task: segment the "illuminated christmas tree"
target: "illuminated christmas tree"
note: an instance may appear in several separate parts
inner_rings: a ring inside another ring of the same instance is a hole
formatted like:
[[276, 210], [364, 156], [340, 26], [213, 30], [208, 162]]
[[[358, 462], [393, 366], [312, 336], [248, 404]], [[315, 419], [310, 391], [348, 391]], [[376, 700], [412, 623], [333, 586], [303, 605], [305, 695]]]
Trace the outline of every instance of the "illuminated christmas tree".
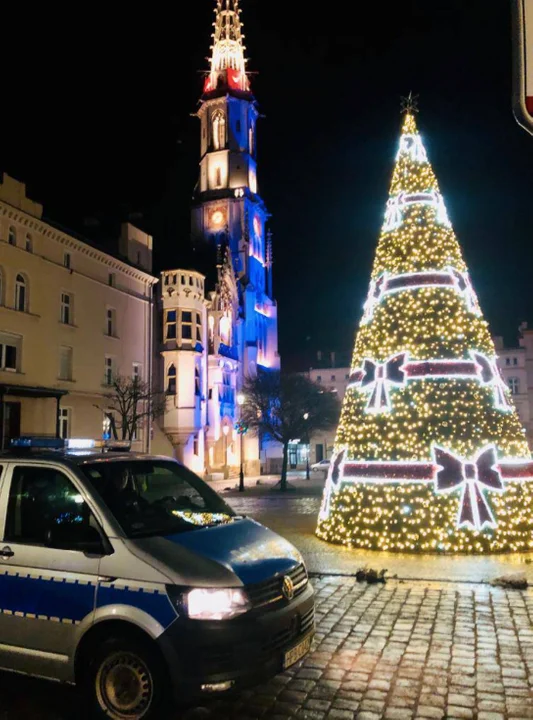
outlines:
[[385, 218], [375, 258], [368, 295], [355, 344], [350, 382], [344, 401], [333, 457], [316, 533], [327, 541], [363, 548], [402, 551], [478, 553], [533, 550], [533, 465], [522, 425], [497, 367], [495, 349], [474, 291], [437, 182], [416, 125], [412, 103], [407, 104]]

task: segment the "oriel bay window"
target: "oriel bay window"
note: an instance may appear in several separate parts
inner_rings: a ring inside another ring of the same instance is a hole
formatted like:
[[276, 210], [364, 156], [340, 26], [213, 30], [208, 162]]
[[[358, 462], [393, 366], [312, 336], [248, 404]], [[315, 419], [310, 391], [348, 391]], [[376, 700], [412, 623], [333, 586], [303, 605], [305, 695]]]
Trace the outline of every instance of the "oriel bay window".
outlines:
[[176, 395], [176, 380], [177, 382], [176, 373], [176, 368], [174, 364], [172, 364], [168, 367], [167, 374], [167, 393], [170, 395]]
[[177, 310], [167, 310], [165, 314], [165, 327], [164, 334], [165, 340], [175, 340], [177, 336]]
[[193, 335], [192, 330], [193, 323], [192, 320], [192, 311], [181, 311], [181, 337], [182, 341], [187, 342], [193, 341], [192, 340]]

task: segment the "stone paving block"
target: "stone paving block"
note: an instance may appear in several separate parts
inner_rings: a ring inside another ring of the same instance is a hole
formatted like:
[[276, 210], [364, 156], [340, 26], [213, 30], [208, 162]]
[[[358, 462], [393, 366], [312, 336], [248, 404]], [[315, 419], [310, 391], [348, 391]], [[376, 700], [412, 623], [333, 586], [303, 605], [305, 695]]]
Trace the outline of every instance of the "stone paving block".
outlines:
[[442, 708], [437, 708], [425, 705], [419, 705], [417, 709], [415, 717], [418, 718], [429, 718], [437, 720], [442, 720], [446, 717], [444, 712]]
[[474, 716], [474, 713], [472, 709], [462, 707], [458, 706], [449, 705], [447, 708], [446, 713], [447, 720], [450, 719], [473, 720]]

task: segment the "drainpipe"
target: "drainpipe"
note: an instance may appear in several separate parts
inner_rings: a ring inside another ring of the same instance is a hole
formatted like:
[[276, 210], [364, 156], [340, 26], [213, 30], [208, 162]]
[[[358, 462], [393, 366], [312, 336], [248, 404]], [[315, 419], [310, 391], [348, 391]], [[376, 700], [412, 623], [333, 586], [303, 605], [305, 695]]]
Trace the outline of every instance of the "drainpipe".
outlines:
[[154, 295], [154, 285], [149, 282], [149, 298], [147, 312], [148, 310], [148, 360], [147, 364], [148, 368], [148, 383], [149, 389], [147, 434], [146, 445], [146, 451], [149, 455], [151, 451], [153, 426], [152, 409], [153, 377], [153, 355], [155, 351], [154, 344], [153, 330], [154, 322], [154, 305], [153, 301]]

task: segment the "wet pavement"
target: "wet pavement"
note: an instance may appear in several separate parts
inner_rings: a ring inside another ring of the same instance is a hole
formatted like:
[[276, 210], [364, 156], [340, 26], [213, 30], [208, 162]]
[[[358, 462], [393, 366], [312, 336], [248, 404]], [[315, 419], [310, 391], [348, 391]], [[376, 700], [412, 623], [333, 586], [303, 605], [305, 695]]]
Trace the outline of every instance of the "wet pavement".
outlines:
[[[174, 714], [169, 720], [251, 720], [255, 718], [313, 720], [408, 720], [412, 718], [446, 720], [525, 720], [533, 717], [533, 591], [508, 591], [481, 585], [390, 581], [384, 585], [359, 584], [352, 578], [328, 576], [314, 579], [317, 596], [317, 633], [311, 654], [291, 669], [260, 686], [229, 700], [220, 700], [182, 714]], [[80, 713], [75, 691], [38, 681], [14, 677], [0, 674], [0, 720], [70, 720]]]
[[233, 489], [228, 492], [223, 488], [232, 487], [233, 483], [226, 481], [217, 482], [215, 486], [238, 513], [249, 515], [288, 539], [301, 551], [311, 573], [345, 574], [352, 575], [361, 568], [387, 569], [389, 577], [395, 576], [399, 579], [466, 582], [489, 582], [501, 576], [523, 573], [528, 581], [533, 585], [533, 554], [511, 554], [479, 556], [458, 556], [407, 554], [350, 549], [324, 542], [315, 536], [316, 521], [319, 511], [324, 480], [315, 473], [308, 482], [301, 473], [290, 478], [294, 489], [285, 495], [275, 489], [276, 478], [262, 478], [259, 486], [251, 483], [242, 495]]

